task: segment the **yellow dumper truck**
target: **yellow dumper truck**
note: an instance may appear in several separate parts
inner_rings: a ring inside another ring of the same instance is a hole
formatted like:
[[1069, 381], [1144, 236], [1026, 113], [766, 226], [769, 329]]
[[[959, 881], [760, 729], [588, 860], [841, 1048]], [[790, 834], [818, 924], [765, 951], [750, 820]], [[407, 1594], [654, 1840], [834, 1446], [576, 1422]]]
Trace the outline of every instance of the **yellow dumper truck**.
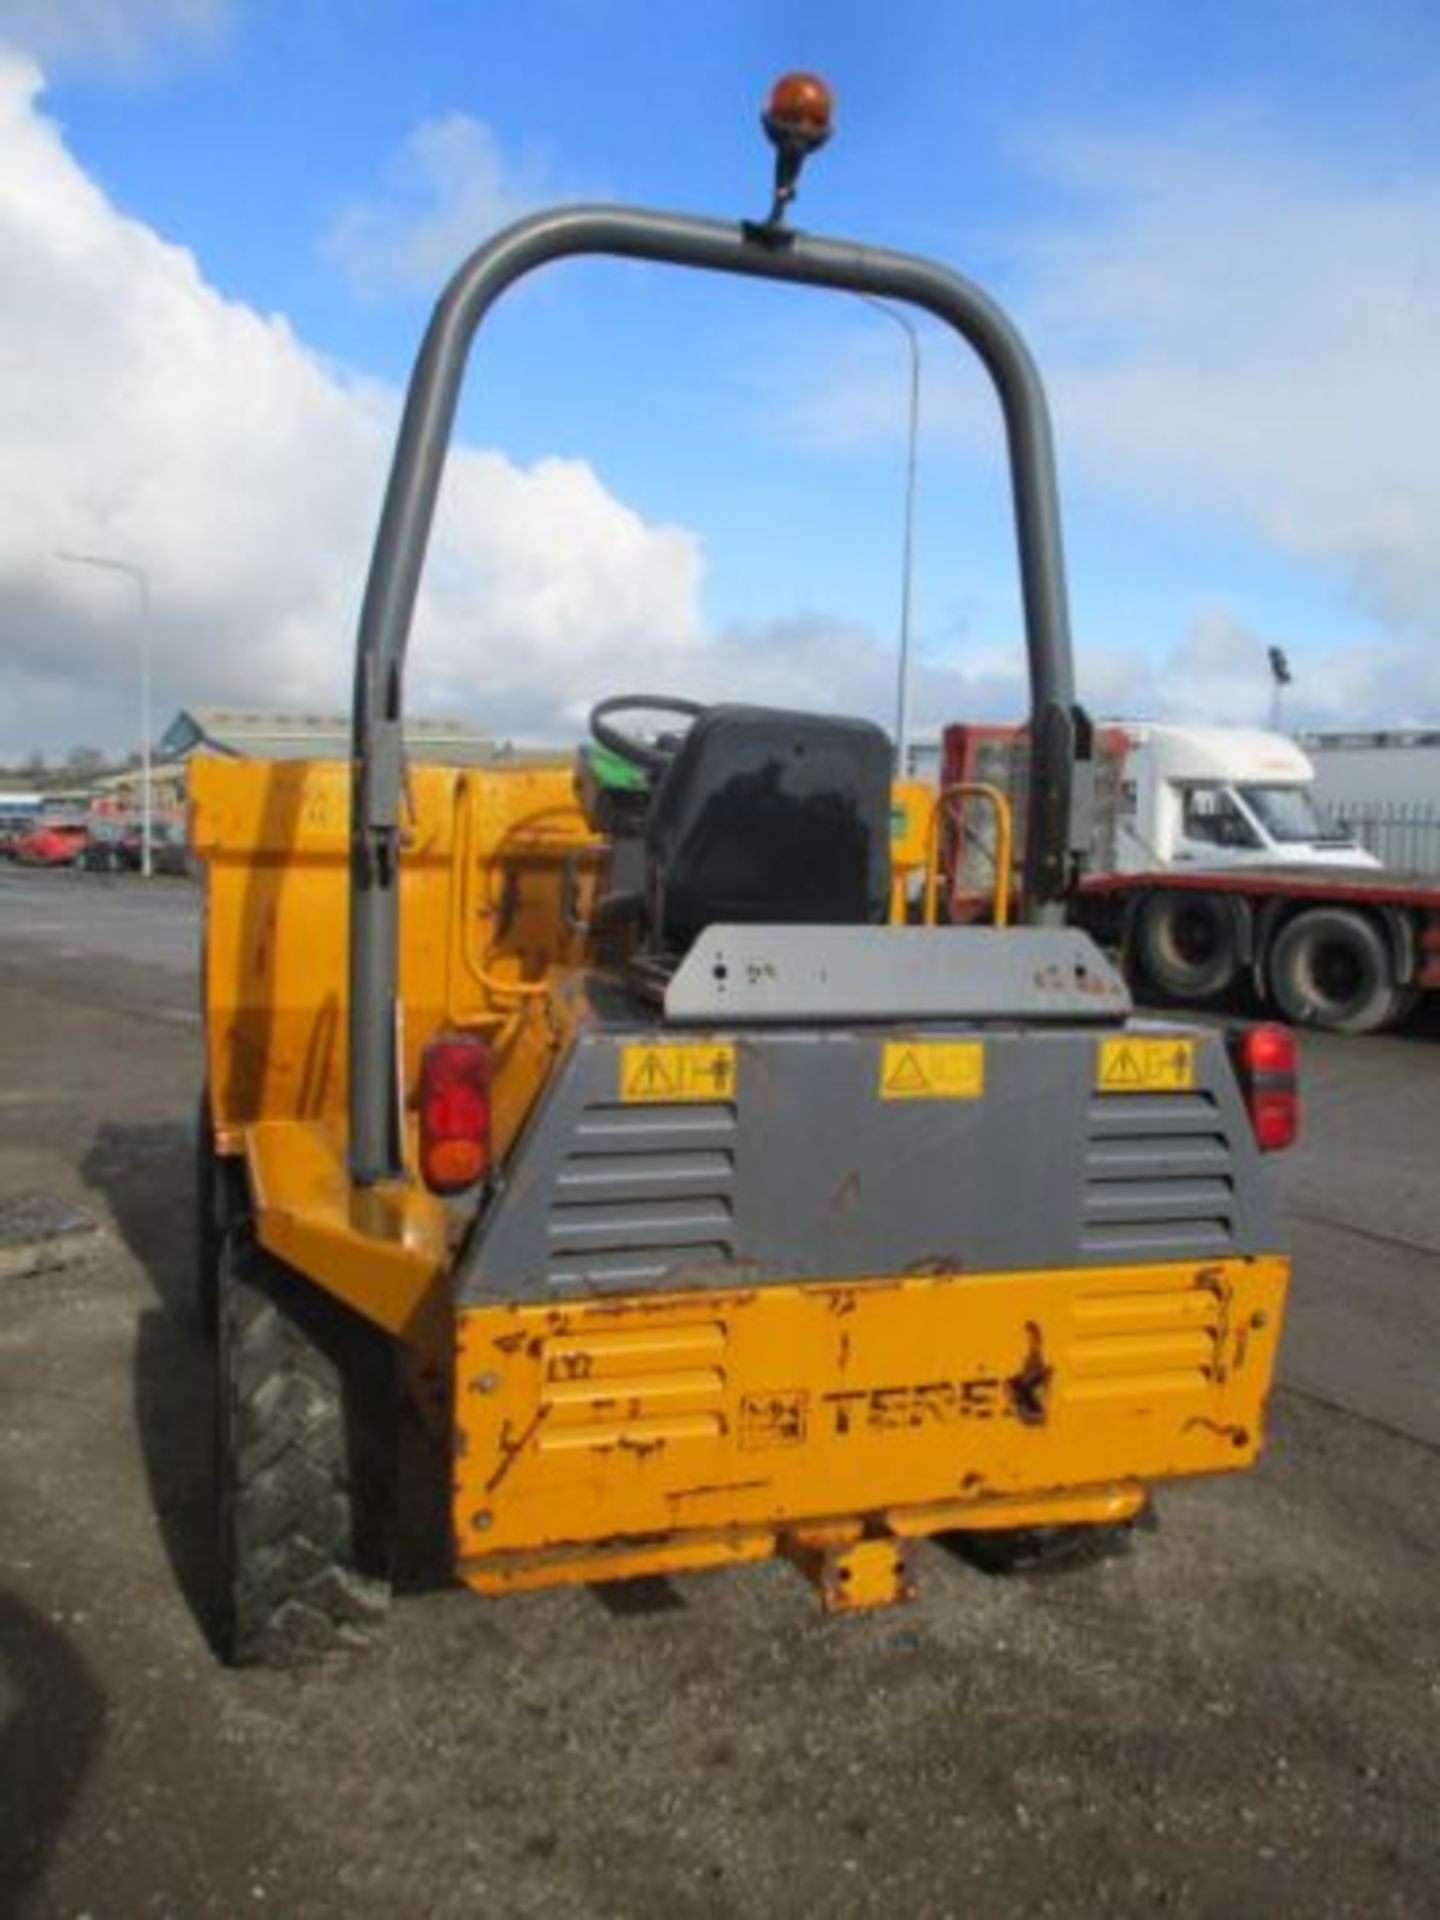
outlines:
[[[1123, 982], [1064, 910], [1082, 827], [1087, 722], [1075, 706], [1048, 416], [1038, 374], [1011, 323], [975, 285], [926, 260], [797, 233], [785, 221], [801, 161], [829, 129], [824, 88], [790, 75], [765, 114], [777, 151], [775, 202], [763, 221], [726, 223], [613, 207], [566, 208], [521, 220], [467, 260], [439, 301], [411, 382], [359, 628], [352, 763], [194, 763], [191, 838], [205, 868], [206, 1083], [200, 1136], [200, 1306], [217, 1330], [218, 1510], [226, 1650], [234, 1660], [288, 1660], [367, 1638], [387, 1602], [397, 1422], [408, 1398], [446, 1462], [454, 1574], [485, 1594], [789, 1557], [837, 1611], [908, 1598], [921, 1536], [957, 1533], [1004, 1564], [1115, 1534], [1167, 1476], [1237, 1470], [1257, 1457], [1288, 1268], [1260, 1154], [1294, 1131], [1294, 1056], [1278, 1029], [1237, 1036], [1134, 1020]], [[960, 332], [996, 382], [1008, 435], [1033, 697], [1022, 924], [939, 925], [921, 906], [939, 838], [930, 796], [894, 779], [891, 742], [868, 721], [640, 695], [602, 702], [575, 757], [448, 767], [408, 760], [401, 703], [406, 640], [464, 365], [480, 319], [507, 288], [548, 261], [586, 253], [637, 258], [911, 302]]]

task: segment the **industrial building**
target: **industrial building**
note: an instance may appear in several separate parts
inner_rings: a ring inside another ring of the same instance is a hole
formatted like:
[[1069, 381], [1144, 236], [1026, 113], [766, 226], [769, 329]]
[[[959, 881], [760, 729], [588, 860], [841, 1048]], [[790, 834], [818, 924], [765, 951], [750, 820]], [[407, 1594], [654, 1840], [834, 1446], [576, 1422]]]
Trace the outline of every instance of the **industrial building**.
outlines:
[[[348, 760], [351, 752], [351, 721], [349, 715], [269, 712], [202, 705], [179, 712], [159, 742], [158, 752], [164, 759], [182, 762], [197, 753], [262, 760], [317, 759]], [[407, 718], [405, 725], [406, 752], [414, 761], [450, 764], [490, 764], [500, 759], [529, 757], [459, 720], [448, 718]]]
[[1440, 874], [1440, 729], [1311, 732], [1299, 736], [1299, 743], [1315, 765], [1315, 801], [1329, 819], [1349, 829], [1391, 870]]

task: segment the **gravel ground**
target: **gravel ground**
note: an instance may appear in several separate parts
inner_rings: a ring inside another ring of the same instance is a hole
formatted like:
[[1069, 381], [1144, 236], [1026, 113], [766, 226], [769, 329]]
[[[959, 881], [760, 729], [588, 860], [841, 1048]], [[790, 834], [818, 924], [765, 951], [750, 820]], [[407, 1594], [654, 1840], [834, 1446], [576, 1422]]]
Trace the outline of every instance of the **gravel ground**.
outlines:
[[[445, 1588], [417, 1550], [383, 1650], [305, 1675], [224, 1672], [209, 1649], [209, 1354], [178, 1305], [188, 1250], [189, 1113], [199, 1068], [186, 959], [46, 960], [43, 940], [0, 940], [0, 1198], [42, 1191], [86, 1206], [99, 1226], [59, 1269], [0, 1282], [0, 1909], [59, 1915], [334, 1913], [617, 1915], [1026, 1912], [1434, 1913], [1440, 1884], [1440, 1610], [1434, 1581], [1440, 1466], [1423, 1430], [1440, 1351], [1410, 1352], [1420, 1419], [1378, 1406], [1375, 1369], [1405, 1332], [1388, 1324], [1349, 1382], [1325, 1337], [1356, 1261], [1357, 1199], [1327, 1226], [1324, 1129], [1290, 1179], [1321, 1317], [1297, 1300], [1298, 1349], [1322, 1355], [1274, 1399], [1271, 1451], [1253, 1476], [1168, 1490], [1159, 1525], [1126, 1558], [1030, 1583], [990, 1580], [932, 1543], [922, 1551], [920, 1600], [881, 1616], [827, 1620], [802, 1582], [781, 1566], [489, 1602]], [[1338, 1117], [1358, 1086], [1358, 1124], [1384, 1157], [1367, 1097], [1376, 1057], [1354, 1046], [1323, 1054]], [[1424, 1038], [1392, 1042], [1395, 1080], [1432, 1101], [1438, 1053]], [[1435, 1284], [1439, 1197], [1405, 1215], [1418, 1264], [1404, 1286]], [[1392, 1317], [1411, 1296], [1397, 1283], [1378, 1299]]]

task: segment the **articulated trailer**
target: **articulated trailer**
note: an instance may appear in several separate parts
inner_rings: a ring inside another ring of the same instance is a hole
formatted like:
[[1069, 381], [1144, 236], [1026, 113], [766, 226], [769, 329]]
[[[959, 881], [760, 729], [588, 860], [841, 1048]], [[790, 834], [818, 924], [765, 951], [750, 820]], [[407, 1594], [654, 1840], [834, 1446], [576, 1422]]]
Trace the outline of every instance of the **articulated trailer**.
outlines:
[[[1440, 991], [1440, 879], [1385, 870], [1363, 851], [1320, 836], [1308, 798], [1312, 770], [1292, 743], [1242, 732], [1233, 751], [1281, 750], [1280, 773], [1251, 770], [1247, 781], [1225, 763], [1222, 730], [1193, 730], [1210, 754], [1165, 768], [1147, 763], [1149, 741], [1115, 725], [1094, 728], [1082, 771], [1089, 825], [1079, 875], [1070, 895], [1069, 918], [1122, 960], [1130, 980], [1185, 1006], [1215, 1004], [1241, 984], [1292, 1025], [1355, 1035], [1378, 1032], [1405, 1020], [1425, 994]], [[1029, 756], [1025, 729], [956, 723], [945, 731], [942, 782], [947, 830], [942, 836], [945, 904], [952, 921], [984, 918], [996, 857], [987, 817], [977, 820], [966, 793], [980, 783], [1003, 795], [1015, 815], [1020, 844], [1008, 857], [1022, 860]], [[1286, 770], [1284, 753], [1305, 768]]]
[[1121, 953], [1130, 975], [1155, 987], [1177, 1003], [1202, 1005], [1217, 1001], [1243, 981], [1259, 1001], [1293, 1025], [1353, 1035], [1381, 1032], [1407, 1019], [1425, 995], [1440, 992], [1440, 885], [1431, 877], [1378, 871], [1276, 867], [1213, 872], [1086, 876], [1075, 890], [1073, 918], [1106, 946]]

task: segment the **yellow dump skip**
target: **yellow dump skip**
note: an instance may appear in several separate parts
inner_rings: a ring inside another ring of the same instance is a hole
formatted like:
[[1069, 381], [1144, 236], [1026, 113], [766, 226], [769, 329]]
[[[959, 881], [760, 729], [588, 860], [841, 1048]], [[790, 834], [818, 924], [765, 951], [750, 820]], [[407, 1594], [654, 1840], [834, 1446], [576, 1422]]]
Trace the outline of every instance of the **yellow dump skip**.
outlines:
[[454, 1526], [462, 1575], [489, 1589], [756, 1558], [800, 1544], [978, 1526], [1113, 1517], [1135, 1510], [1144, 1484], [1176, 1475], [1236, 1470], [1257, 1455], [1289, 1263], [1267, 1258], [1031, 1274], [879, 1280], [468, 1309], [458, 1315]]

